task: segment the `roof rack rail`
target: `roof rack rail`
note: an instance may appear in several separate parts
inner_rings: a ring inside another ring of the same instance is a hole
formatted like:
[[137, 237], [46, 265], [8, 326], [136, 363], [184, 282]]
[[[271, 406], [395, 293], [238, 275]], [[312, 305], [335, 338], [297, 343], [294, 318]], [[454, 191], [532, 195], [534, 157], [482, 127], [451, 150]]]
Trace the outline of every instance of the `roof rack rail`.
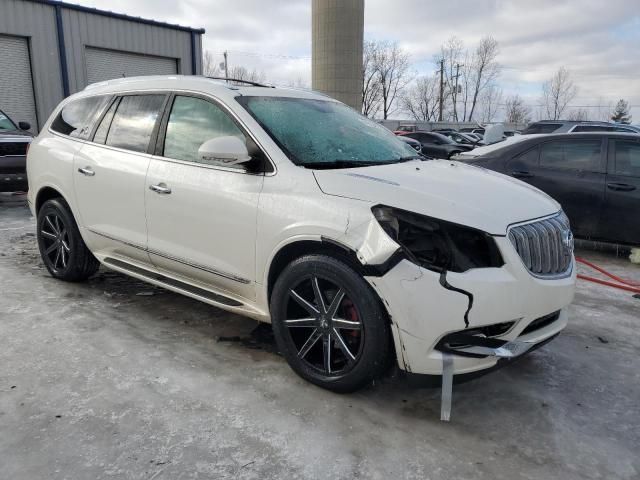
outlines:
[[223, 80], [229, 82], [233, 82], [251, 85], [254, 86], [270, 88], [275, 88], [275, 86], [246, 80], [233, 78], [223, 77], [219, 77], [205, 76], [205, 78], [216, 80]]

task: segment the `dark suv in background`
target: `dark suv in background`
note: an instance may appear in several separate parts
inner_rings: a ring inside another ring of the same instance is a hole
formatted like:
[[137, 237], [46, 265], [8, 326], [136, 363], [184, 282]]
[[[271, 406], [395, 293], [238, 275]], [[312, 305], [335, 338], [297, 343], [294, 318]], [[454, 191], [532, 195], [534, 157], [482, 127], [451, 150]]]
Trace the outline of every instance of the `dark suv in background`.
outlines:
[[0, 110], [0, 192], [26, 191], [28, 187], [26, 168], [26, 154], [28, 146], [32, 139], [32, 135], [28, 131], [32, 126], [27, 122], [20, 122], [16, 125], [10, 118], [10, 117]]
[[545, 120], [529, 124], [525, 129], [521, 131], [521, 135], [536, 134], [561, 133], [603, 132], [613, 132], [640, 133], [640, 128], [629, 125], [594, 121], [578, 121], [556, 120]]
[[577, 237], [634, 246], [640, 245], [640, 134], [610, 133], [582, 133], [538, 135], [510, 144], [468, 161], [474, 165], [497, 171], [524, 181], [544, 191], [560, 203], [570, 220], [572, 230]]

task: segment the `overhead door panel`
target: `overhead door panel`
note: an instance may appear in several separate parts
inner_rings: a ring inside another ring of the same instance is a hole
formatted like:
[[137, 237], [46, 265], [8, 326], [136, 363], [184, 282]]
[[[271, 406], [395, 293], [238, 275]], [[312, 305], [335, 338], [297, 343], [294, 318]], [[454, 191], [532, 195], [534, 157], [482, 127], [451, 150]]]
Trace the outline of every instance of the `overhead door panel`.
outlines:
[[28, 43], [26, 39], [21, 37], [5, 36], [0, 35], [0, 109], [12, 118], [14, 122], [25, 121], [31, 123], [33, 132], [37, 130], [37, 122]]
[[89, 84], [116, 78], [146, 75], [164, 75], [177, 73], [177, 62], [175, 58], [171, 58], [145, 55], [135, 53], [86, 47], [85, 51], [86, 59], [86, 64], [87, 80]]

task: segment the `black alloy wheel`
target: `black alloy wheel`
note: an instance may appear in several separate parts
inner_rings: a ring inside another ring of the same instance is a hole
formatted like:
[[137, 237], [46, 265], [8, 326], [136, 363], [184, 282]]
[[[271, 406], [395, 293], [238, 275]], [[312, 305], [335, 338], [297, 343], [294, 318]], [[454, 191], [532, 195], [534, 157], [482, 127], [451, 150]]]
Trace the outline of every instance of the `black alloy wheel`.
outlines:
[[37, 240], [42, 259], [48, 271], [53, 277], [68, 281], [78, 281], [85, 280], [96, 272], [99, 267], [99, 263], [84, 243], [72, 213], [67, 203], [61, 198], [55, 198], [46, 201], [40, 208], [37, 215]]
[[347, 262], [325, 255], [316, 254], [305, 256], [295, 260], [285, 268], [276, 282], [271, 297], [271, 314], [274, 333], [279, 348], [294, 371], [304, 378], [325, 388], [339, 392], [349, 392], [359, 389], [381, 374], [388, 365], [390, 338], [388, 319], [377, 295], [359, 273]]

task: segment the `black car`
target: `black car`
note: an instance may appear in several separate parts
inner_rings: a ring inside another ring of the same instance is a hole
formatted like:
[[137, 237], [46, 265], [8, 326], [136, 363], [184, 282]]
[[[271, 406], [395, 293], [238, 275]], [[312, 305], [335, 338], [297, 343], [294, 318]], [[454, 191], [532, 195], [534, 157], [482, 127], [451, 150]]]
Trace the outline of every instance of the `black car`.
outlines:
[[28, 187], [26, 171], [26, 154], [28, 146], [32, 139], [31, 134], [27, 132], [31, 127], [28, 122], [19, 122], [17, 126], [10, 118], [10, 117], [0, 110], [0, 192], [26, 191]]
[[398, 135], [397, 138], [406, 143], [416, 150], [418, 153], [422, 153], [422, 147], [420, 143], [412, 138], [408, 137], [405, 135]]
[[433, 132], [425, 132], [420, 131], [402, 134], [402, 135], [419, 141], [422, 146], [422, 154], [436, 158], [447, 159], [454, 155], [462, 152], [471, 150], [473, 145], [458, 144], [449, 138], [441, 134]]
[[476, 146], [481, 141], [464, 133], [459, 132], [455, 131], [443, 131], [442, 134], [452, 140], [456, 143], [466, 145]]
[[469, 163], [512, 176], [535, 186], [557, 200], [568, 216], [575, 236], [581, 238], [636, 246], [640, 245], [640, 134], [612, 133], [579, 133], [532, 136], [467, 161]]

